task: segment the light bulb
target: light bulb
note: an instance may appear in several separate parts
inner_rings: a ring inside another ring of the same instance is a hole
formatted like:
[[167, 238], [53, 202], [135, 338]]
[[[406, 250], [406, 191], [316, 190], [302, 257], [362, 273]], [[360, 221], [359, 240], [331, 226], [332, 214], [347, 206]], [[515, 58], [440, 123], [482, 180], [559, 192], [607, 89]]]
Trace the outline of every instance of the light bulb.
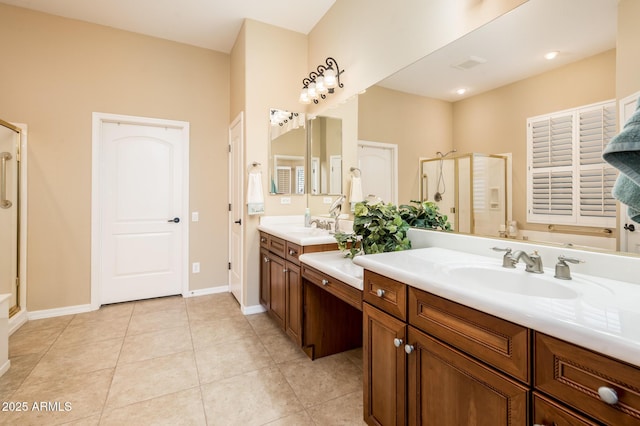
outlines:
[[331, 88], [335, 88], [337, 84], [336, 77], [336, 73], [334, 69], [330, 67], [325, 70], [323, 74], [324, 76], [324, 86], [329, 89]]
[[303, 104], [309, 104], [311, 101], [308, 95], [308, 91], [305, 87], [305, 89], [302, 89], [299, 99], [299, 102]]
[[316, 89], [316, 84], [314, 83], [310, 83], [307, 90], [308, 95], [310, 99], [317, 99], [318, 97], [318, 95]]
[[325, 86], [324, 77], [322, 76], [318, 76], [316, 80], [316, 92], [319, 94], [324, 94], [328, 92], [327, 86], [326, 88]]

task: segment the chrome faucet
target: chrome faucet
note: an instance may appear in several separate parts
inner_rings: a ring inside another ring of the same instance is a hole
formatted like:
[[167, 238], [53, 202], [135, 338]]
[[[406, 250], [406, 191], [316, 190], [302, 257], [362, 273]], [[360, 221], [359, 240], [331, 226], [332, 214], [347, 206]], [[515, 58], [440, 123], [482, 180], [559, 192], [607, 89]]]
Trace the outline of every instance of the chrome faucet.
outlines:
[[336, 233], [340, 232], [339, 223], [339, 218], [341, 211], [342, 205], [346, 199], [346, 195], [340, 195], [333, 203], [330, 208], [329, 211], [330, 216], [334, 219], [334, 228], [333, 232]]
[[503, 248], [493, 247], [492, 250], [497, 251], [503, 251], [506, 253], [503, 257], [503, 267], [508, 268], [515, 268], [515, 266], [521, 259], [526, 264], [525, 271], [533, 273], [543, 273], [543, 267], [541, 258], [535, 250], [531, 255], [521, 250], [513, 252], [511, 248]]
[[518, 250], [511, 255], [514, 261], [514, 266], [521, 258], [526, 265], [525, 270], [526, 272], [539, 273], [543, 273], [542, 259], [535, 250], [533, 254], [528, 254], [522, 250]]
[[315, 222], [317, 230], [318, 229], [329, 230], [331, 230], [331, 222], [318, 219], [313, 219], [309, 222], [312, 226]]

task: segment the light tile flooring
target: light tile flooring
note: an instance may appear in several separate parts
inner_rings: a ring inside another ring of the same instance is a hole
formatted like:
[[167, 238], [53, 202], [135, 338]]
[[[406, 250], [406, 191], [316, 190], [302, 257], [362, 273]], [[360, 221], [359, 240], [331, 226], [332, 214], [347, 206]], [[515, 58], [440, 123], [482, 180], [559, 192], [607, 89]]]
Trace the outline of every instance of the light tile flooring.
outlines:
[[[192, 298], [170, 297], [105, 306], [96, 312], [29, 321], [10, 337], [9, 347], [11, 368], [0, 380], [0, 399], [6, 411], [0, 411], [0, 424], [23, 425], [48, 425], [63, 424], [88, 425], [362, 425], [362, 351], [358, 349], [311, 361], [265, 314], [243, 316], [232, 295], [226, 293]], [[14, 411], [25, 406], [27, 411]]]

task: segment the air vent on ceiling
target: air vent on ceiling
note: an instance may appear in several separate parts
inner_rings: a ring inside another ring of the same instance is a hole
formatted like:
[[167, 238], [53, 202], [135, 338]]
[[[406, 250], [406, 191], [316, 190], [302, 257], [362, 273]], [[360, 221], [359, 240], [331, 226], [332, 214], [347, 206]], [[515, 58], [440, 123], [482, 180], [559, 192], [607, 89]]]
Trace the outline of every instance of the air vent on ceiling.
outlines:
[[487, 62], [487, 60], [483, 58], [475, 56], [470, 56], [457, 63], [452, 64], [451, 66], [458, 69], [463, 70], [468, 70], [482, 64]]

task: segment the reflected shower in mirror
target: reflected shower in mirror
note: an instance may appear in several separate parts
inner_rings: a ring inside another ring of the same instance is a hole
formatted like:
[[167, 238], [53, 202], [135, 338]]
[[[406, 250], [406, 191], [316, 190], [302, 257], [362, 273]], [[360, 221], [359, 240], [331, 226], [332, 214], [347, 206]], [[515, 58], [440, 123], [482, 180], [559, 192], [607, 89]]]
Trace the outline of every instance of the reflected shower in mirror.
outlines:
[[322, 116], [319, 116], [309, 121], [309, 135], [310, 139], [309, 160], [310, 177], [309, 178], [309, 193], [313, 195], [336, 195], [342, 193], [342, 119]]
[[305, 194], [306, 174], [306, 129], [305, 114], [278, 109], [270, 109], [269, 117], [270, 121], [269, 162], [270, 194], [292, 194], [301, 195]]

